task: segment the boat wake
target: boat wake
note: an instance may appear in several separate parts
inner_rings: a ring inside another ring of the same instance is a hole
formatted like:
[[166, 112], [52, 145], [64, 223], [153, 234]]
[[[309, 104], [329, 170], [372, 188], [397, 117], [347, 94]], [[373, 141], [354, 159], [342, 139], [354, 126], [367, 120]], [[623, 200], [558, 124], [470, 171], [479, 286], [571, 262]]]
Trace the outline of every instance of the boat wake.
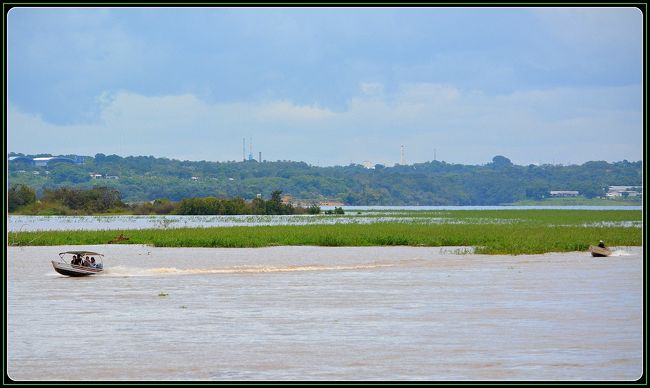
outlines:
[[222, 268], [191, 268], [187, 269], [172, 267], [148, 268], [142, 268], [123, 266], [117, 266], [104, 270], [102, 276], [128, 277], [149, 276], [188, 275], [213, 274], [224, 274], [267, 273], [290, 272], [321, 271], [363, 270], [384, 268], [394, 266], [394, 264], [372, 263], [373, 264], [324, 266], [320, 265], [304, 265], [272, 267], [266, 266], [241, 266]]
[[629, 256], [633, 255], [633, 253], [622, 250], [614, 250], [610, 256], [611, 257], [625, 256]]

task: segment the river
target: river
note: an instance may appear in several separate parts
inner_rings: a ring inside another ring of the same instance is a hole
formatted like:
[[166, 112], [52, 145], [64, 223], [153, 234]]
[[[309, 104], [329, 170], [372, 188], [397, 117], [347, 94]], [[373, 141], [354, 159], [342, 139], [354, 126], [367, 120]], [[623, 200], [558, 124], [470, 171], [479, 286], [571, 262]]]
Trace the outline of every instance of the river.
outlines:
[[84, 246], [105, 254], [105, 273], [85, 278], [68, 278], [55, 273], [50, 263], [59, 252], [80, 247], [8, 247], [6, 284], [7, 290], [7, 375], [21, 381], [181, 380], [186, 381], [293, 380], [483, 381], [492, 380], [636, 380], [643, 373], [643, 268], [641, 247], [617, 247], [613, 257], [596, 259], [583, 252], [512, 256], [475, 255], [457, 247], [282, 247], [239, 249], [188, 248], [157, 248], [133, 245]]

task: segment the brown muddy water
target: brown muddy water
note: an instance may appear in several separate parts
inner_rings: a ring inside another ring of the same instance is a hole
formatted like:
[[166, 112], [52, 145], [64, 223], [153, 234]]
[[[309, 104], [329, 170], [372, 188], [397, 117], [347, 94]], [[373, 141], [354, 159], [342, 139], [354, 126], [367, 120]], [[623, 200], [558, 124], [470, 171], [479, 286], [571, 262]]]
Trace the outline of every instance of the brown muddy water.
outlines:
[[[352, 248], [310, 247], [281, 247], [248, 249], [156, 248], [145, 246], [111, 245], [75, 247], [9, 247], [7, 261], [7, 374], [15, 380], [428, 380], [635, 380], [642, 375], [643, 252], [641, 247], [620, 247], [610, 258], [593, 258], [585, 252], [513, 256], [464, 255], [458, 248], [374, 247]], [[105, 273], [83, 278], [68, 278], [54, 272], [50, 262], [67, 249], [87, 249], [105, 253]]]

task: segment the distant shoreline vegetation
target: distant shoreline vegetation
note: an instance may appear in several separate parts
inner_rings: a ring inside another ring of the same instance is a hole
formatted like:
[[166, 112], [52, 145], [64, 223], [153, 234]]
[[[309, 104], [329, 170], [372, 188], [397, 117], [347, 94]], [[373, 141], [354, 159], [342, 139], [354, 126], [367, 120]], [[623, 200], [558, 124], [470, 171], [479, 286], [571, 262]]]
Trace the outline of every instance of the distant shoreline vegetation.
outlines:
[[[105, 187], [97, 187], [87, 190], [65, 187], [44, 191], [40, 198], [37, 198], [36, 192], [28, 186], [20, 184], [11, 186], [8, 191], [8, 209], [10, 214], [23, 215], [155, 215], [280, 215], [303, 214], [345, 214], [343, 207], [335, 207], [331, 210], [321, 210], [320, 206], [313, 204], [307, 207], [295, 206], [290, 202], [284, 203], [279, 190], [274, 191], [269, 200], [264, 200], [261, 196], [249, 201], [239, 198], [221, 199], [213, 197], [198, 197], [185, 199], [176, 202], [165, 199], [129, 204], [124, 203], [118, 191]], [[579, 197], [580, 198], [552, 198], [541, 200], [520, 201], [507, 205], [518, 206], [626, 206], [637, 206], [642, 204], [641, 198], [600, 199]]]
[[[265, 200], [260, 196], [248, 202], [241, 198], [220, 199], [213, 197], [194, 197], [175, 202], [166, 199], [134, 204], [126, 204], [121, 199], [121, 195], [117, 190], [105, 187], [97, 187], [87, 190], [65, 187], [44, 191], [38, 200], [35, 191], [26, 185], [14, 185], [8, 189], [8, 209], [10, 214], [31, 215], [172, 215], [279, 215], [302, 214], [319, 214], [322, 210], [315, 204], [305, 208], [282, 202], [281, 191], [273, 191], [270, 200]], [[343, 208], [337, 208], [333, 212], [329, 210], [325, 214], [344, 214]]]
[[127, 157], [99, 154], [92, 156], [69, 155], [55, 158], [38, 158], [38, 164], [32, 156], [11, 153], [8, 165], [8, 186], [23, 184], [34, 190], [39, 198], [46, 191], [64, 187], [87, 190], [96, 187], [107, 187], [118, 191], [126, 203], [145, 202], [165, 199], [174, 202], [192, 198], [241, 198], [248, 202], [260, 196], [270, 199], [273, 191], [279, 190], [302, 207], [308, 207], [310, 203], [355, 206], [485, 206], [517, 203], [521, 201], [546, 201], [555, 193], [578, 193], [579, 197], [589, 200], [605, 197], [609, 187], [618, 186], [632, 187], [634, 189], [619, 194], [625, 195], [642, 197], [642, 162], [615, 162], [593, 161], [578, 165], [516, 165], [504, 156], [495, 156], [492, 161], [483, 165], [461, 165], [438, 161], [394, 166], [350, 164], [346, 166], [318, 167], [302, 162], [283, 161], [195, 162], [145, 156]]

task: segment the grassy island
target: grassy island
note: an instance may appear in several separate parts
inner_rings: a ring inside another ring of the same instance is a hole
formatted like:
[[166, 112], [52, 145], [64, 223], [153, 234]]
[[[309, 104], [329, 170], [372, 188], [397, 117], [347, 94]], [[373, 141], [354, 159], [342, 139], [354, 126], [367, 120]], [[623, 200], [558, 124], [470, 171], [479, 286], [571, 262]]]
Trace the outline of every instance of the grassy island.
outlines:
[[[160, 247], [252, 247], [301, 245], [336, 246], [470, 246], [475, 248], [477, 253], [490, 254], [531, 254], [551, 252], [583, 251], [601, 239], [606, 241], [609, 246], [642, 246], [642, 211], [533, 210], [459, 210], [455, 211], [411, 211], [389, 212], [394, 221], [363, 224], [354, 223], [354, 216], [345, 215], [353, 222], [330, 225], [322, 224], [193, 228], [177, 228], [130, 230], [9, 232], [7, 244], [15, 246], [40, 245], [91, 245], [112, 243], [129, 244], [145, 244]], [[319, 215], [314, 220], [338, 217]], [[364, 217], [382, 217], [376, 214], [367, 213]]]

